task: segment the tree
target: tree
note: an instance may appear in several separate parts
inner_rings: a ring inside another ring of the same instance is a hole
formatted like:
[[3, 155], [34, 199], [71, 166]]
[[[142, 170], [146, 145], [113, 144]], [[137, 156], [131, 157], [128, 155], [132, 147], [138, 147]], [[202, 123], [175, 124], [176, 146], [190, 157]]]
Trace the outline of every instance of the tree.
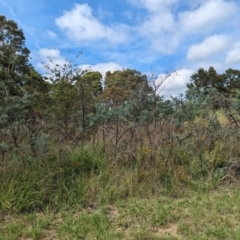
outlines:
[[230, 68], [226, 70], [225, 73], [222, 74], [226, 88], [226, 91], [229, 96], [235, 96], [238, 89], [239, 91], [240, 89], [240, 71], [235, 69]]
[[102, 81], [102, 76], [100, 72], [96, 71], [87, 71], [81, 78], [77, 78], [77, 83], [75, 84], [85, 86], [85, 88], [88, 88], [89, 92], [92, 96], [92, 97], [96, 97], [100, 94], [101, 94], [103, 89], [102, 86], [101, 79]]
[[[36, 108], [40, 106], [42, 100], [45, 98], [43, 93], [46, 93], [46, 86], [45, 82], [40, 75], [32, 67], [29, 62], [29, 57], [30, 51], [25, 46], [25, 37], [22, 30], [18, 28], [18, 26], [13, 20], [7, 20], [5, 16], [0, 16], [0, 149], [2, 153], [2, 158], [7, 149], [12, 152], [22, 146], [30, 147], [25, 144], [19, 144], [20, 139], [31, 144], [33, 138], [32, 136], [33, 132], [38, 132], [36, 129]], [[28, 133], [26, 129], [30, 129]]]
[[190, 77], [190, 83], [187, 84], [187, 96], [189, 95], [193, 96], [194, 91], [195, 92], [195, 96], [199, 95], [201, 93], [208, 94], [214, 89], [219, 93], [221, 93], [227, 97], [230, 97], [235, 95], [236, 94], [236, 90], [240, 89], [240, 72], [239, 70], [235, 70], [230, 68], [227, 70], [222, 74], [218, 74], [216, 70], [212, 67], [210, 67], [207, 71], [202, 68], [201, 68], [195, 73]]
[[137, 99], [140, 103], [151, 91], [151, 87], [149, 87], [146, 75], [143, 75], [139, 72], [135, 70], [127, 69], [123, 69], [125, 70], [119, 71], [119, 70], [112, 73], [109, 71], [106, 73], [105, 82], [104, 98], [106, 102], [107, 102], [112, 106], [119, 106], [125, 102], [126, 101], [130, 99], [131, 98], [129, 97], [134, 95], [135, 102]]
[[77, 64], [74, 64], [72, 60], [68, 60], [66, 59], [64, 64], [52, 66], [52, 60], [50, 59], [50, 63], [45, 64], [46, 69], [48, 70], [47, 77], [52, 83], [50, 87], [50, 93], [49, 95], [51, 104], [50, 108], [49, 115], [52, 120], [52, 124], [53, 128], [57, 133], [61, 140], [71, 140], [78, 144], [79, 136], [83, 145], [85, 140], [86, 130], [90, 124], [88, 121], [91, 114], [94, 114], [95, 104], [99, 95], [102, 91], [102, 82], [101, 84], [102, 75], [98, 72], [80, 69]]
[[96, 71], [87, 71], [80, 75], [76, 76], [76, 81], [75, 86], [77, 90], [78, 102], [77, 100], [78, 109], [80, 110], [81, 120], [81, 129], [82, 135], [81, 139], [83, 144], [85, 140], [85, 136], [87, 125], [87, 119], [90, 115], [95, 113], [95, 109], [97, 101], [97, 97], [102, 93], [102, 77], [101, 73], [100, 73]]
[[4, 16], [0, 16], [0, 103], [0, 145], [5, 147], [0, 147], [2, 154], [2, 159], [7, 149], [11, 150], [18, 147], [18, 138], [20, 131], [20, 125], [25, 123], [26, 110], [30, 103], [30, 96], [23, 91], [21, 87], [23, 84], [23, 77], [27, 72], [29, 68], [28, 60], [29, 50], [25, 46], [25, 38], [23, 32], [18, 27], [16, 23], [10, 20], [7, 20]]
[[1, 69], [0, 76], [1, 80], [7, 85], [11, 94], [16, 94], [16, 91], [19, 90], [19, 86], [23, 86], [26, 84], [25, 77], [29, 72], [30, 67], [29, 60], [29, 56], [30, 52], [25, 46], [25, 38], [22, 30], [18, 28], [17, 24], [11, 20], [7, 20], [5, 16], [0, 16], [0, 56], [1, 54], [0, 63]]
[[171, 83], [171, 82], [177, 74], [177, 70], [173, 70], [173, 71], [169, 69], [169, 70], [166, 71], [165, 74], [161, 74], [157, 76], [156, 77], [154, 73], [151, 74], [149, 81], [149, 85], [151, 86], [153, 93], [151, 97], [152, 99], [152, 114], [154, 125], [155, 131], [156, 133], [157, 127], [157, 116], [161, 115], [160, 112], [164, 109], [160, 109], [163, 107], [163, 101], [162, 97], [160, 97], [161, 92], [165, 89], [167, 85]]
[[190, 77], [190, 83], [187, 84], [187, 86], [188, 90], [192, 90], [197, 88], [205, 94], [208, 94], [208, 90], [211, 88], [214, 88], [218, 90], [216, 91], [222, 92], [226, 92], [226, 89], [224, 83], [224, 77], [223, 79], [222, 75], [218, 74], [214, 68], [215, 67], [209, 67], [209, 68], [207, 71], [202, 68], [201, 68], [195, 73]]
[[65, 80], [61, 80], [51, 86], [50, 91], [50, 97], [49, 95], [51, 105], [49, 108], [48, 117], [54, 130], [55, 130], [59, 139], [63, 140], [72, 139], [76, 130], [77, 126], [76, 120], [80, 118], [78, 111], [77, 104], [76, 104], [78, 99], [77, 95], [77, 91], [75, 87], [69, 82]]

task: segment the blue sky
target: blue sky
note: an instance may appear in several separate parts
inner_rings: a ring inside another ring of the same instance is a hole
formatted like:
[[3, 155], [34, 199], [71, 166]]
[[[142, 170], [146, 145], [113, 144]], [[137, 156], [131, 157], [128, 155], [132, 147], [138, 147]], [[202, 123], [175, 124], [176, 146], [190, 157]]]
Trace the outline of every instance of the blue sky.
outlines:
[[39, 71], [44, 71], [41, 62], [45, 62], [48, 56], [52, 59], [54, 63], [63, 63], [65, 58], [74, 59], [78, 52], [83, 52], [76, 61], [83, 68], [90, 67], [103, 73], [108, 70], [113, 71], [118, 69], [129, 68], [138, 70], [149, 75], [151, 71], [161, 79], [166, 71], [178, 69], [177, 73], [168, 81], [172, 82], [161, 92], [165, 95], [183, 93], [191, 74], [197, 71], [198, 67], [205, 67], [214, 66], [218, 72], [223, 72], [229, 68], [240, 69], [240, 0], [226, 0], [113, 0], [90, 0], [86, 1], [74, 0], [0, 0], [0, 14], [17, 22], [19, 27], [23, 29], [26, 39], [26, 46], [31, 50], [32, 64]]

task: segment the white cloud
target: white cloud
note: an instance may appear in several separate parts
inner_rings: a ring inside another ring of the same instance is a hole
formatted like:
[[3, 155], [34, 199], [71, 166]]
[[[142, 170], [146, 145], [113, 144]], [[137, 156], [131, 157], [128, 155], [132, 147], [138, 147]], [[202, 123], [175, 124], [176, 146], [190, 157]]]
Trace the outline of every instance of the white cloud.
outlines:
[[66, 62], [66, 59], [62, 56], [61, 55], [59, 50], [57, 49], [51, 49], [43, 48], [38, 51], [38, 54], [40, 62], [37, 63], [37, 67], [43, 71], [43, 70], [47, 71], [47, 69], [43, 66], [47, 64], [48, 64], [50, 68], [52, 68], [53, 69], [56, 65], [57, 63], [59, 66], [63, 66]]
[[[186, 84], [189, 82], [190, 76], [195, 72], [191, 69], [180, 69], [168, 79], [169, 84], [166, 85], [166, 86], [160, 94], [165, 96], [167, 97], [172, 96], [176, 96], [186, 91]], [[162, 77], [161, 74], [160, 77]]]
[[[227, 22], [230, 28], [228, 19], [233, 18], [238, 11], [238, 5], [232, 1], [218, 0], [198, 0], [197, 5], [190, 4], [191, 0], [183, 3], [179, 0], [171, 0], [167, 1], [161, 0], [129, 0], [129, 2], [135, 5], [146, 9], [147, 13], [140, 23], [137, 28], [142, 37], [148, 40], [152, 49], [164, 54], [173, 54], [178, 48], [181, 43], [187, 40], [190, 36], [211, 34], [225, 27]], [[184, 10], [179, 10], [181, 5], [185, 5]], [[193, 5], [186, 10], [186, 5]], [[175, 12], [178, 8], [178, 13]]]
[[52, 58], [62, 58], [60, 54], [60, 51], [57, 49], [51, 49], [43, 48], [39, 50], [38, 53], [41, 58], [46, 59], [49, 57]]
[[162, 53], [166, 55], [169, 55], [175, 53], [177, 48], [178, 48], [180, 41], [178, 38], [169, 34], [167, 34], [161, 38], [152, 39], [152, 41], [151, 45], [152, 49], [157, 51], [158, 52]]
[[106, 40], [112, 43], [120, 43], [126, 41], [128, 37], [127, 35], [128, 29], [126, 25], [122, 24], [116, 24], [112, 26], [106, 26], [101, 23], [97, 18], [93, 16], [91, 8], [86, 4], [75, 4], [74, 8], [69, 11], [65, 11], [64, 14], [55, 20], [56, 24], [65, 32], [69, 38], [79, 42], [93, 41], [100, 40]]
[[56, 49], [43, 48], [39, 50], [38, 53], [41, 58], [41, 59], [45, 59], [49, 58], [53, 60], [54, 59], [59, 59], [63, 60], [64, 59], [61, 55], [60, 51], [57, 49]]
[[227, 48], [229, 42], [227, 37], [223, 35], [212, 35], [214, 36], [210, 36], [204, 39], [202, 43], [198, 44], [196, 44], [190, 47], [187, 53], [187, 58], [188, 60], [197, 61], [205, 59], [213, 55], [221, 52]]
[[148, 18], [138, 26], [138, 30], [139, 32], [144, 38], [149, 40], [151, 45], [152, 49], [157, 50], [157, 51], [162, 53], [169, 54], [173, 53], [175, 51], [179, 44], [179, 40], [174, 33], [174, 31], [176, 24], [174, 19], [174, 15], [168, 10], [164, 10], [157, 13], [153, 13], [152, 15], [150, 14]]
[[[234, 1], [218, 0], [197, 0], [193, 3], [189, 0], [185, 2], [178, 0], [127, 0], [132, 4], [137, 7], [143, 8], [148, 12], [143, 15], [134, 14], [139, 20], [137, 25], [115, 24], [104, 24], [99, 20], [99, 16], [104, 17], [108, 14], [108, 18], [110, 13], [101, 8], [98, 9], [98, 18], [94, 16], [91, 7], [87, 4], [75, 4], [73, 8], [65, 12], [59, 17], [55, 21], [58, 27], [67, 35], [69, 39], [73, 40], [77, 43], [90, 45], [93, 42], [97, 42], [102, 46], [110, 43], [113, 44], [128, 43], [135, 38], [139, 38], [154, 51], [164, 54], [174, 54], [180, 45], [186, 41], [189, 37], [193, 37], [201, 34], [201, 37], [207, 34], [213, 34], [225, 26], [227, 21], [230, 17], [234, 17], [238, 10], [238, 6]], [[122, 12], [124, 16], [133, 17], [131, 9], [126, 12]], [[188, 57], [191, 58], [191, 53]]]
[[194, 10], [186, 11], [179, 14], [179, 26], [182, 32], [189, 33], [201, 32], [205, 32], [215, 28], [215, 27], [220, 26], [220, 22], [222, 22], [226, 19], [233, 16], [232, 15], [237, 11], [235, 3], [222, 0], [209, 0], [203, 4], [198, 8]]
[[233, 64], [240, 63], [240, 47], [237, 47], [228, 52], [227, 56], [226, 57], [225, 63], [228, 64]]
[[[240, 62], [240, 41], [236, 41], [236, 37], [232, 36], [228, 36], [222, 35], [222, 40], [217, 39], [210, 44], [210, 40], [208, 45], [204, 45], [203, 43], [208, 41], [204, 40], [201, 44], [195, 45], [188, 50], [188, 63], [192, 69], [198, 69], [202, 67], [207, 70], [212, 65], [217, 71], [217, 72], [221, 73], [225, 72], [229, 68], [238, 69]], [[207, 50], [207, 46], [208, 48], [210, 50]], [[212, 39], [211, 38], [206, 39]]]

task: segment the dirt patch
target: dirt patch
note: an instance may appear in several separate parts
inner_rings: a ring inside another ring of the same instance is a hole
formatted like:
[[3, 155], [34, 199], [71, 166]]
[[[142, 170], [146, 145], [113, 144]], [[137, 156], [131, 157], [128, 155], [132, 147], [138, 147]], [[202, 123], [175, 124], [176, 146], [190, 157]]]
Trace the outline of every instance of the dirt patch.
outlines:
[[43, 233], [43, 237], [40, 239], [45, 240], [54, 240], [58, 239], [58, 236], [55, 230], [53, 230], [47, 229], [49, 230], [44, 230]]
[[177, 234], [177, 224], [170, 224], [165, 227], [163, 228], [153, 228], [152, 231], [153, 235], [157, 237], [170, 236], [175, 237], [179, 236]]
[[112, 216], [117, 216], [119, 214], [118, 210], [115, 206], [111, 205], [112, 206], [108, 206], [107, 211], [108, 214]]

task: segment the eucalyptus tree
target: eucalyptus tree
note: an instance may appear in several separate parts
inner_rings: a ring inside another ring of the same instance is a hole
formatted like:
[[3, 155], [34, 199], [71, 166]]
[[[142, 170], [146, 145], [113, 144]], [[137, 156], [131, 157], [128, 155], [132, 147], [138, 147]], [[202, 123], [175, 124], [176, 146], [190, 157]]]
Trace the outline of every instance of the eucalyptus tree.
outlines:
[[80, 128], [82, 133], [81, 137], [82, 143], [83, 144], [85, 140], [86, 130], [90, 127], [92, 120], [92, 116], [95, 115], [96, 109], [96, 105], [98, 102], [99, 98], [98, 98], [100, 94], [101, 94], [103, 89], [102, 86], [102, 76], [100, 72], [94, 71], [86, 71], [81, 75], [76, 76], [75, 80], [76, 78], [75, 86], [77, 90], [78, 101], [77, 106], [78, 104], [78, 110], [80, 113], [81, 117], [81, 121]]
[[104, 85], [105, 83], [105, 88], [102, 95], [103, 100], [106, 106], [110, 107], [111, 110], [120, 108], [121, 110], [122, 117], [125, 117], [130, 120], [136, 122], [140, 122], [142, 118], [141, 115], [147, 106], [149, 97], [152, 93], [152, 87], [149, 85], [147, 76], [134, 69], [124, 69], [121, 71], [107, 72], [106, 75]]
[[51, 83], [49, 95], [50, 101], [49, 116], [52, 120], [52, 126], [61, 141], [68, 140], [74, 141], [77, 144], [81, 139], [82, 144], [84, 143], [86, 130], [89, 126], [88, 119], [93, 112], [98, 95], [102, 92], [102, 85], [101, 81], [102, 77], [100, 73], [89, 70], [83, 70], [71, 60], [66, 59], [64, 64], [61, 65], [57, 64], [53, 65], [51, 58], [50, 63], [44, 64], [48, 71], [45, 78], [47, 78]]
[[109, 104], [118, 106], [130, 99], [132, 94], [136, 97], [135, 100], [142, 101], [144, 97], [148, 95], [151, 91], [151, 87], [149, 87], [146, 75], [143, 75], [138, 71], [130, 69], [124, 69], [121, 71], [119, 70], [112, 73], [109, 71], [106, 73], [105, 82], [104, 81], [105, 87], [104, 94], [106, 98], [109, 102]]
[[[98, 115], [101, 116], [102, 129], [103, 135], [103, 139], [108, 139], [109, 142], [114, 150], [114, 156], [116, 156], [116, 152], [121, 140], [124, 144], [125, 148], [129, 148], [132, 143], [133, 145], [137, 142], [133, 140], [138, 136], [137, 132], [140, 126], [143, 122], [143, 118], [142, 115], [147, 103], [148, 97], [151, 93], [151, 87], [149, 87], [148, 82], [147, 76], [142, 74], [138, 71], [133, 69], [124, 69], [120, 71], [120, 70], [112, 72], [108, 71], [106, 74], [104, 84], [105, 87], [101, 96], [102, 105], [98, 109]], [[124, 142], [125, 137], [128, 136], [131, 142]]]
[[25, 37], [22, 31], [15, 22], [11, 20], [7, 20], [5, 16], [0, 16], [0, 101], [0, 132], [1, 130], [0, 139], [1, 153], [6, 152], [6, 149], [11, 150], [15, 149], [19, 147], [18, 139], [22, 130], [22, 126], [27, 122], [28, 110], [32, 103], [33, 95], [33, 91], [27, 93], [27, 87], [29, 87], [29, 83], [33, 84], [30, 72], [34, 71], [29, 62], [29, 56], [30, 52], [25, 45]]
[[0, 16], [0, 51], [1, 59], [0, 57], [1, 74], [0, 72], [1, 81], [8, 86], [10, 93], [16, 95], [19, 89], [19, 86], [22, 86], [26, 84], [25, 78], [24, 76], [28, 74], [30, 69], [29, 58], [30, 51], [26, 48], [25, 43], [25, 37], [22, 30], [18, 26], [15, 22], [11, 20], [7, 20], [5, 16]]

